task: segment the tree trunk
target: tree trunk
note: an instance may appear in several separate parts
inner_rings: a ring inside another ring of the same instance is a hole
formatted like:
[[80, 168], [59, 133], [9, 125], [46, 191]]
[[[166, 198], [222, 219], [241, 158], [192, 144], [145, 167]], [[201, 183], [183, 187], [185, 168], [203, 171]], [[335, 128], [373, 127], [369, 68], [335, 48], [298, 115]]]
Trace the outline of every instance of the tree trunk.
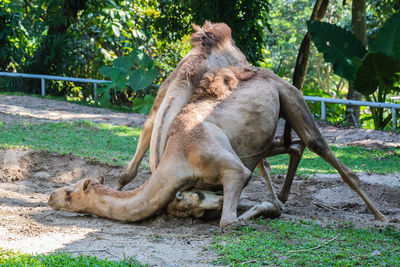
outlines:
[[330, 80], [331, 70], [331, 66], [329, 63], [327, 66], [326, 64], [325, 71], [325, 75], [326, 79], [325, 77], [327, 91], [330, 95], [331, 91], [331, 84]]
[[[311, 37], [309, 32], [307, 32], [303, 39], [303, 40], [299, 49], [298, 55], [297, 57], [296, 64], [293, 76], [293, 85], [301, 91], [303, 86], [305, 76], [307, 71], [308, 65], [308, 60], [310, 55], [311, 47]], [[320, 21], [324, 16], [326, 12], [329, 2], [329, 0], [317, 0], [314, 7], [310, 20], [316, 20]]]
[[[352, 0], [352, 31], [355, 36], [367, 47], [366, 21], [366, 0]], [[357, 127], [359, 126], [360, 110], [359, 106], [352, 106], [348, 105], [346, 109], [346, 125], [353, 125]], [[361, 94], [355, 90], [353, 84], [349, 81], [349, 88], [348, 92], [347, 99], [361, 100]]]
[[[307, 32], [303, 39], [298, 52], [296, 63], [293, 76], [293, 85], [301, 91], [303, 86], [305, 76], [307, 71], [308, 65], [308, 60], [310, 55], [311, 47], [311, 37], [309, 32]], [[324, 16], [326, 12], [327, 8], [329, 4], [329, 0], [317, 0], [314, 7], [310, 20], [321, 20]], [[291, 127], [287, 121], [285, 123], [283, 138], [284, 146], [286, 147], [290, 146], [292, 137], [291, 136]]]

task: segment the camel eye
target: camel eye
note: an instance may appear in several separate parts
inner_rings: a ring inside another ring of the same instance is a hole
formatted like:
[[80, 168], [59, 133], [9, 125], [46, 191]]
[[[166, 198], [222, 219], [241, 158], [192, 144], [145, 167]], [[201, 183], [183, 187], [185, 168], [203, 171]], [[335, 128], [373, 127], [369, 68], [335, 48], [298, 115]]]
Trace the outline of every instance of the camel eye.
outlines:
[[66, 190], [65, 193], [65, 200], [67, 201], [71, 201], [71, 195], [72, 191], [68, 190]]
[[200, 200], [204, 200], [205, 199], [205, 195], [201, 192], [197, 191], [198, 192], [195, 192]]

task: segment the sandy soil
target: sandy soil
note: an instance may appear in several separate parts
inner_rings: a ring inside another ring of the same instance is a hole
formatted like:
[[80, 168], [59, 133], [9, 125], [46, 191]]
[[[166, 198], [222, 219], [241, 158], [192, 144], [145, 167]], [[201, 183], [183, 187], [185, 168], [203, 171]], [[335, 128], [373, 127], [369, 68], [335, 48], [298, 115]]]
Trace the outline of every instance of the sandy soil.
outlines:
[[[105, 176], [107, 185], [114, 186], [121, 169], [70, 155], [62, 155], [41, 151], [10, 150], [0, 151], [0, 230], [0, 247], [9, 248], [31, 253], [45, 253], [55, 251], [65, 251], [75, 255], [88, 254], [110, 259], [121, 259], [125, 257], [136, 256], [139, 261], [156, 266], [204, 266], [217, 256], [205, 248], [211, 243], [213, 231], [219, 233], [218, 220], [207, 221], [192, 219], [179, 219], [164, 215], [157, 216], [140, 223], [123, 223], [88, 215], [81, 215], [58, 211], [54, 211], [47, 207], [48, 196], [55, 189], [85, 177], [92, 177], [100, 174]], [[324, 224], [335, 221], [347, 220], [363, 226], [377, 225], [381, 226], [380, 222], [373, 221], [373, 217], [356, 194], [341, 181], [338, 174], [323, 175], [319, 174], [308, 177], [296, 177], [282, 220], [315, 219]], [[33, 123], [41, 123], [51, 120], [69, 120], [90, 119], [95, 121], [135, 126], [141, 124], [144, 119], [142, 115], [118, 113], [61, 102], [22, 96], [0, 96], [0, 121], [6, 123], [29, 120]], [[360, 175], [364, 189], [378, 207], [390, 220], [393, 227], [400, 229], [400, 174], [372, 175], [366, 173]], [[371, 147], [400, 147], [400, 136], [392, 133], [358, 129], [339, 129], [321, 123], [320, 128], [330, 143], [355, 144]], [[255, 176], [242, 193], [240, 208], [244, 209], [269, 197], [263, 179]], [[137, 178], [130, 184], [128, 189], [141, 185], [151, 175], [147, 169], [141, 169]], [[284, 178], [276, 175], [273, 179], [276, 189], [280, 189]]]

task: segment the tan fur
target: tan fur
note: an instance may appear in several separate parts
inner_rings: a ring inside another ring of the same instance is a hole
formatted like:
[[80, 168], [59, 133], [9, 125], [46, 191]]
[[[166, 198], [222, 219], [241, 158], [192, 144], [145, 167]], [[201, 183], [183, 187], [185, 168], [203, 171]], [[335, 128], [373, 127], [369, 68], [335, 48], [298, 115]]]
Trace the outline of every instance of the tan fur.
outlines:
[[191, 40], [193, 48], [182, 60], [177, 67], [168, 77], [159, 90], [153, 106], [142, 130], [135, 155], [122, 172], [119, 179], [117, 188], [120, 190], [136, 176], [137, 170], [140, 163], [146, 152], [150, 148], [150, 155], [149, 160], [151, 171], [155, 170], [163, 153], [168, 136], [168, 132], [173, 121], [184, 105], [186, 105], [191, 99], [194, 89], [198, 88], [200, 81], [205, 73], [213, 68], [219, 67], [236, 66], [249, 66], [245, 57], [235, 45], [231, 37], [231, 30], [225, 23], [213, 23], [206, 21], [203, 27], [192, 24], [196, 32], [191, 35]]
[[[66, 198], [63, 189], [56, 190], [50, 198], [49, 203], [53, 208], [85, 213], [90, 213], [109, 218], [128, 221], [140, 221], [165, 208], [174, 198], [178, 191], [182, 192], [194, 188], [214, 191], [223, 189], [223, 205], [220, 226], [226, 226], [239, 220], [236, 211], [242, 189], [248, 182], [254, 169], [261, 160], [274, 150], [274, 137], [280, 112], [284, 115], [306, 146], [320, 156], [337, 170], [345, 182], [358, 193], [372, 211], [376, 219], [386, 220], [385, 216], [379, 212], [361, 188], [357, 175], [335, 157], [321, 135], [302, 96], [297, 89], [266, 69], [245, 67], [241, 69], [231, 67], [206, 73], [201, 83], [209, 85], [200, 99], [194, 98], [192, 102], [186, 105], [178, 115], [171, 126], [166, 147], [159, 164], [149, 179], [139, 188], [126, 193], [107, 190], [105, 194], [84, 185], [92, 182], [80, 181], [74, 188], [75, 193]], [[266, 201], [251, 210], [250, 215], [264, 210], [276, 210], [276, 205]], [[239, 73], [252, 72], [248, 79], [242, 79]], [[219, 83], [222, 88], [210, 88]], [[239, 82], [235, 86], [234, 78]], [[212, 95], [221, 96], [216, 98]]]

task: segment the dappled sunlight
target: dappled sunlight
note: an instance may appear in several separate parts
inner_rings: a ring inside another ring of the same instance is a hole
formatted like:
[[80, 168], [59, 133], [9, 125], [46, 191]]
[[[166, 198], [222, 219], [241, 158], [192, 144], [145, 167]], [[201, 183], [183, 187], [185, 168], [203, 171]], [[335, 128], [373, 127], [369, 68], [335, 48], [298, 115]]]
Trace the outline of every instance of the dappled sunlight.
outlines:
[[111, 123], [117, 125], [128, 125], [136, 127], [144, 122], [146, 116], [141, 114], [131, 113], [113, 112], [107, 109], [101, 108], [95, 108], [76, 104], [62, 101], [52, 100], [28, 96], [0, 95], [0, 113], [18, 115], [28, 118], [37, 119], [44, 119], [50, 121], [69, 121], [90, 120], [99, 123]]

